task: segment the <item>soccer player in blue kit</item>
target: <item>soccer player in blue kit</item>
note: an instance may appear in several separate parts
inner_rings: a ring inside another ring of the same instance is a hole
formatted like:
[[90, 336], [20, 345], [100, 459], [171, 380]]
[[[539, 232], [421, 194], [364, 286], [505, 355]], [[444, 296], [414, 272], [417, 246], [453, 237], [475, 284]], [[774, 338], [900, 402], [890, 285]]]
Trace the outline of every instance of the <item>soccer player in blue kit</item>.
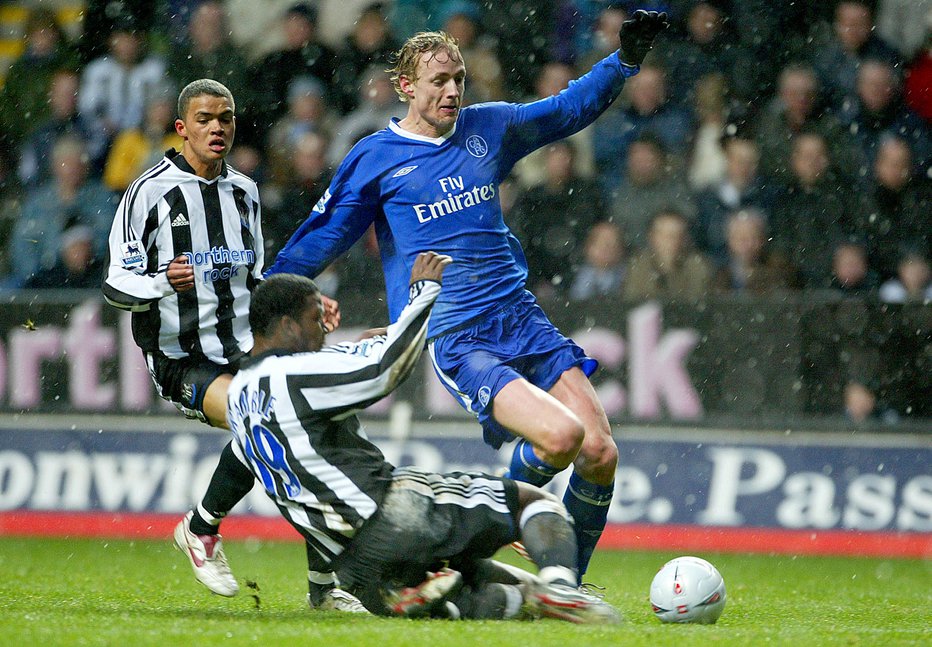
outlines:
[[536, 149], [577, 132], [594, 121], [618, 96], [626, 78], [637, 73], [657, 34], [668, 26], [665, 13], [638, 11], [620, 28], [620, 48], [558, 95], [528, 104], [488, 103], [462, 107], [466, 69], [455, 40], [441, 31], [414, 34], [398, 52], [392, 79], [401, 100], [408, 103], [408, 115], [358, 143], [344, 159], [327, 191], [281, 252], [266, 274], [289, 272], [314, 278], [375, 224], [386, 282], [390, 318], [394, 322], [407, 302], [409, 274], [418, 254], [430, 249], [453, 258], [431, 316], [428, 332], [428, 352], [441, 382], [481, 423], [486, 443], [496, 448], [517, 438], [507, 476], [540, 486], [572, 464], [573, 471], [563, 500], [575, 522], [581, 578], [607, 520], [618, 456], [607, 417], [588, 378], [598, 363], [552, 325], [525, 286], [528, 273], [524, 252], [502, 218], [497, 187], [519, 159]]

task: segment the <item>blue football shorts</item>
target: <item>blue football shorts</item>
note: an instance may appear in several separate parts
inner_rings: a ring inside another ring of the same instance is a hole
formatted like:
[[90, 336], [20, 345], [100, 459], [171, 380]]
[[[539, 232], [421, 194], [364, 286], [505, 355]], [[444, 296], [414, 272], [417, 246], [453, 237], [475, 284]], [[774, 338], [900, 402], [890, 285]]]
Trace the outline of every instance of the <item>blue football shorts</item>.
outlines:
[[547, 392], [566, 370], [579, 366], [588, 377], [593, 374], [599, 364], [570, 339], [561, 334], [549, 320], [530, 292], [523, 291], [521, 295], [496, 311], [428, 341], [428, 350], [435, 370], [441, 382], [463, 407], [477, 417], [483, 429], [484, 442], [496, 449], [516, 437], [492, 418], [492, 402], [501, 389], [511, 381], [522, 378]]

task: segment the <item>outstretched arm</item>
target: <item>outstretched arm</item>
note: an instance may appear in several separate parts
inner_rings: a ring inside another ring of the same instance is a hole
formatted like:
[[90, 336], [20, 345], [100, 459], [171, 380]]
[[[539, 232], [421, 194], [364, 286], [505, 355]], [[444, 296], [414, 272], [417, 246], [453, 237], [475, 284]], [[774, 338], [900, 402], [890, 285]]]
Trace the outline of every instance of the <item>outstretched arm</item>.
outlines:
[[326, 347], [318, 352], [295, 356], [302, 366], [307, 386], [302, 386], [302, 392], [311, 406], [318, 411], [325, 411], [334, 416], [366, 407], [390, 393], [407, 378], [418, 361], [425, 344], [429, 316], [433, 305], [440, 292], [443, 269], [452, 262], [452, 258], [426, 251], [418, 256], [411, 273], [408, 303], [395, 322], [388, 327], [383, 335], [376, 335], [354, 343], [345, 343]]
[[510, 131], [513, 137], [511, 150], [512, 158], [508, 166], [535, 149], [571, 135], [589, 125], [610, 106], [622, 90], [626, 78], [635, 75], [658, 34], [668, 27], [666, 14], [639, 10], [632, 18], [624, 22], [619, 33], [621, 45], [619, 50], [596, 64], [587, 74], [571, 82], [568, 87], [557, 95], [527, 104], [515, 106]]

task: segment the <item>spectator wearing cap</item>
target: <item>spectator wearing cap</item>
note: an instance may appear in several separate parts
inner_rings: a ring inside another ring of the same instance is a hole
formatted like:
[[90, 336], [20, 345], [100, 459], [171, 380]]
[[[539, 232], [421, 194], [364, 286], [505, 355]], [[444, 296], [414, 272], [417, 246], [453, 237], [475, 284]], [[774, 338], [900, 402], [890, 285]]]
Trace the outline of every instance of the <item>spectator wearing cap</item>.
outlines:
[[335, 53], [330, 47], [320, 41], [318, 35], [318, 16], [316, 7], [307, 3], [298, 3], [287, 9], [279, 22], [284, 39], [284, 47], [266, 55], [250, 71], [256, 96], [257, 120], [261, 127], [273, 123], [287, 112], [286, 96], [289, 86], [294, 79], [301, 76], [311, 76], [329, 84], [335, 69]]

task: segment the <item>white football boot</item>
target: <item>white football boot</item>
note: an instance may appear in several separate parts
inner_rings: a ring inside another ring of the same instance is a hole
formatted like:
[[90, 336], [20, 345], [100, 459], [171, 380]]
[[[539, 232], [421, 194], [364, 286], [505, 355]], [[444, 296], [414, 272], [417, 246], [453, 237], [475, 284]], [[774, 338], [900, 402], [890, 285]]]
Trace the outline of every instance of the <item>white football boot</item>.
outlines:
[[187, 556], [193, 570], [196, 579], [214, 593], [226, 597], [233, 597], [238, 593], [239, 587], [230, 569], [223, 550], [221, 535], [196, 535], [190, 531], [189, 524], [193, 515], [193, 511], [189, 511], [174, 529], [174, 542], [176, 547]]

